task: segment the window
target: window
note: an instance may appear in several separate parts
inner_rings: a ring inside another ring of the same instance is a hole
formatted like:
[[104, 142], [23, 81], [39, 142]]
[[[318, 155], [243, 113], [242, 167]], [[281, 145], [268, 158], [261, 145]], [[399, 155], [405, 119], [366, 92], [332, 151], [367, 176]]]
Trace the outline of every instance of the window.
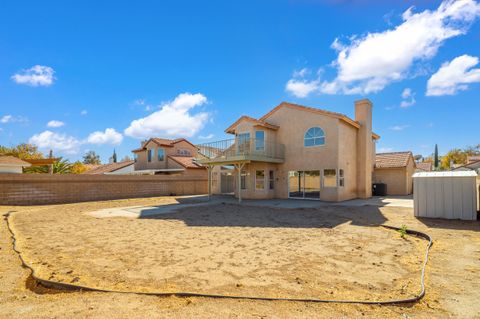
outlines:
[[164, 149], [162, 148], [158, 148], [157, 151], [157, 157], [158, 161], [164, 161], [165, 153]]
[[185, 149], [178, 149], [177, 152], [178, 155], [186, 156], [190, 156], [191, 154], [191, 152], [189, 150]]
[[135, 152], [134, 157], [134, 162], [136, 163], [138, 159], [138, 156]]
[[237, 152], [242, 153], [248, 152], [250, 148], [250, 133], [239, 133], [237, 136]]
[[309, 129], [308, 129], [304, 137], [304, 146], [307, 147], [317, 146], [324, 145], [325, 143], [325, 136], [324, 132], [321, 128], [317, 127], [313, 127]]
[[257, 170], [255, 176], [255, 189], [258, 190], [264, 190], [265, 188], [265, 171], [263, 170]]
[[247, 173], [244, 171], [242, 171], [241, 174], [241, 189], [243, 190], [247, 189]]
[[275, 171], [271, 170], [269, 172], [269, 189], [272, 190], [274, 189], [274, 172]]
[[148, 149], [147, 154], [147, 161], [150, 162], [152, 161], [152, 149]]
[[324, 169], [323, 172], [323, 187], [337, 187], [337, 183], [336, 170], [334, 169]]
[[255, 131], [255, 147], [256, 151], [264, 151], [265, 147], [265, 132], [261, 130], [257, 131]]
[[344, 171], [343, 169], [339, 169], [339, 185], [340, 187], [344, 187]]

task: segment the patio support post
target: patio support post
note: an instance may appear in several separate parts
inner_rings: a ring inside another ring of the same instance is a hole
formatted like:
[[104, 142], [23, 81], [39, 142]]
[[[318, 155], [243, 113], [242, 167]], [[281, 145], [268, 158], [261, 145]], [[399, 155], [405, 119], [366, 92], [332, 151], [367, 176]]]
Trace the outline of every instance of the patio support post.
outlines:
[[238, 200], [240, 204], [242, 200], [241, 197], [241, 171], [243, 168], [245, 164], [246, 163], [236, 163], [238, 164], [234, 164], [234, 166], [237, 170], [237, 184]]
[[212, 171], [213, 165], [209, 165], [207, 166], [208, 178], [208, 200], [212, 199], [211, 198], [212, 188]]

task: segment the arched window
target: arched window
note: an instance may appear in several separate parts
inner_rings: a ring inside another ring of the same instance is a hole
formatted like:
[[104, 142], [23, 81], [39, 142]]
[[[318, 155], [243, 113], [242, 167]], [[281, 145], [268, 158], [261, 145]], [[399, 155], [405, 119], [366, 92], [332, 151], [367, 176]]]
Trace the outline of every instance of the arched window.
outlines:
[[325, 134], [323, 130], [319, 127], [313, 127], [309, 129], [308, 129], [304, 137], [304, 146], [307, 147], [323, 145], [325, 144]]

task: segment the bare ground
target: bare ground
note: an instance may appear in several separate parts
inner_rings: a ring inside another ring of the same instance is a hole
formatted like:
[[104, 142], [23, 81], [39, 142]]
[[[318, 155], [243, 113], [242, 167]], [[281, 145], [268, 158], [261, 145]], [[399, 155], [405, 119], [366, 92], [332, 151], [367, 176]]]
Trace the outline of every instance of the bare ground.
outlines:
[[28, 271], [20, 267], [18, 256], [13, 252], [5, 223], [0, 228], [0, 317], [16, 318], [89, 317], [93, 318], [176, 317], [284, 318], [291, 317], [394, 317], [479, 318], [480, 306], [476, 304], [480, 294], [480, 243], [478, 222], [416, 220], [409, 208], [329, 207], [314, 209], [291, 210], [220, 205], [190, 208], [180, 212], [142, 219], [113, 218], [97, 219], [85, 213], [100, 208], [169, 203], [173, 198], [152, 198], [51, 206], [14, 208], [2, 207], [2, 212], [17, 210], [11, 219], [23, 255], [42, 278], [103, 288], [136, 291], [182, 291], [254, 296], [372, 300], [407, 297], [419, 292], [418, 280], [425, 242], [415, 238], [401, 239], [397, 233], [377, 226], [381, 224], [402, 225], [428, 232], [435, 239], [427, 272], [427, 296], [420, 303], [397, 306], [372, 306], [199, 298], [153, 297], [130, 294], [43, 291], [29, 287]]

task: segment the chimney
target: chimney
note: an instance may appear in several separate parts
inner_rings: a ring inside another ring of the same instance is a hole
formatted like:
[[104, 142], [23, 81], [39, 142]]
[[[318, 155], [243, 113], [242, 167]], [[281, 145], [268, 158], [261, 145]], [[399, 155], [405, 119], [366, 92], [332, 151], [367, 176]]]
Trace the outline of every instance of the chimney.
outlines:
[[355, 101], [355, 119], [360, 125], [357, 136], [357, 196], [360, 198], [370, 198], [372, 195], [372, 178], [374, 163], [374, 148], [372, 134], [372, 109], [373, 107], [371, 101], [367, 99], [364, 99]]

